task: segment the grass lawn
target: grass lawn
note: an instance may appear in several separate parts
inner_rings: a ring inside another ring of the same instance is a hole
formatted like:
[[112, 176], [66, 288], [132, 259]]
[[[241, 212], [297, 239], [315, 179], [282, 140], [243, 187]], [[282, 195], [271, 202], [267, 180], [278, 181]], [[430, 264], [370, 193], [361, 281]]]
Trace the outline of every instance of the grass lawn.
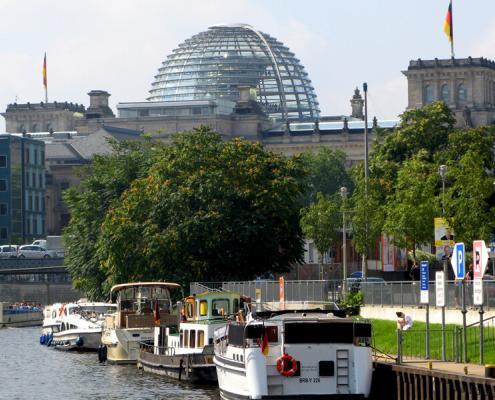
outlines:
[[[397, 341], [396, 322], [385, 320], [372, 320], [374, 340], [374, 347], [387, 354], [397, 355]], [[425, 358], [425, 336], [426, 324], [423, 322], [414, 322], [414, 326], [404, 333], [403, 346], [403, 351], [404, 359], [410, 357], [421, 358]], [[454, 357], [457, 346], [462, 352], [461, 339], [462, 334], [455, 335], [455, 329], [459, 325], [446, 325], [446, 354], [447, 360], [455, 361]], [[484, 329], [484, 364], [490, 364], [495, 363], [495, 328], [491, 326]], [[441, 359], [441, 345], [442, 341], [441, 324], [430, 324], [430, 359]], [[478, 328], [474, 327], [467, 330], [467, 349], [470, 362], [475, 363], [479, 363], [479, 347], [478, 343], [479, 333]]]

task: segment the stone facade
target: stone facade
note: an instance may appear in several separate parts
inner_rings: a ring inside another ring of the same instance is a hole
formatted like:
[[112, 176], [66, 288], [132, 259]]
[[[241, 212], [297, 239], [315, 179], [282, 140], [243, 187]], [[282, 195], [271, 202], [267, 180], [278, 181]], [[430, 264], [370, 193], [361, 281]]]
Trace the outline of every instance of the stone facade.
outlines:
[[13, 103], [8, 105], [6, 112], [0, 114], [5, 118], [6, 124], [6, 132], [9, 133], [35, 132], [74, 131], [81, 120], [84, 120], [84, 114], [85, 110], [84, 106], [67, 102], [61, 103], [56, 102], [48, 103], [28, 103], [22, 104]]
[[489, 125], [495, 123], [495, 62], [482, 58], [469, 58], [464, 59], [424, 60], [419, 59], [411, 61], [407, 70], [403, 72], [408, 81], [408, 109], [419, 108], [433, 101], [442, 100], [453, 110], [459, 127]]

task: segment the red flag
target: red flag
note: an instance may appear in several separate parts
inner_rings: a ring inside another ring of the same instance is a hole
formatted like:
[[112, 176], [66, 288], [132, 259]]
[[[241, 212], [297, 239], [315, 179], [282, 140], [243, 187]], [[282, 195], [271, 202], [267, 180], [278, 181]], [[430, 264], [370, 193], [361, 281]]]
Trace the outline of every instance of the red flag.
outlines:
[[43, 71], [43, 84], [44, 86], [46, 90], [47, 88], [47, 68], [46, 55], [46, 51], [44, 56]]

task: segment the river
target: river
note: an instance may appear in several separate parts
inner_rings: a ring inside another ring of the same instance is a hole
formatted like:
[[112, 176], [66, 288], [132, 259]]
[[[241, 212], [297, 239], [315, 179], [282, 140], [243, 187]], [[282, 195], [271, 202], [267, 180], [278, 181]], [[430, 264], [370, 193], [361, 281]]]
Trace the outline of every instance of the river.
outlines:
[[128, 366], [100, 364], [96, 353], [79, 353], [58, 351], [39, 344], [40, 327], [34, 328], [10, 328], [0, 329], [0, 399], [19, 400], [55, 399], [74, 400], [86, 399], [103, 400], [123, 399], [156, 400], [164, 399], [171, 400], [187, 399], [194, 400], [219, 400], [218, 389], [214, 386], [196, 386], [184, 384], [138, 370], [135, 365]]

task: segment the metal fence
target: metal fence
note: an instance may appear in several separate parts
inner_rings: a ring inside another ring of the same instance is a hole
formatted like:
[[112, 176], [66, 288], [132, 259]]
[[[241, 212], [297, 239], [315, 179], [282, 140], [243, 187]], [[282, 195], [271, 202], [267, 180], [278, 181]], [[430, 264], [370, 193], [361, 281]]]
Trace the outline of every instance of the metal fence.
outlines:
[[[389, 281], [377, 282], [349, 280], [347, 286], [350, 291], [363, 291], [364, 305], [387, 306], [418, 306], [420, 302], [420, 287], [419, 282], [403, 281]], [[286, 280], [284, 284], [285, 302], [317, 302], [338, 301], [342, 294], [342, 280]], [[242, 295], [256, 298], [257, 289], [262, 302], [274, 302], [279, 301], [280, 295], [279, 281], [261, 280], [254, 281], [224, 282], [194, 282], [190, 284], [190, 294], [197, 294], [209, 290], [225, 290], [238, 292]], [[446, 302], [446, 307], [453, 309], [462, 307], [462, 284], [454, 281], [447, 281], [445, 286]], [[495, 307], [495, 281], [484, 280], [484, 303], [485, 311]], [[466, 282], [465, 289], [466, 307], [473, 307], [473, 291], [471, 282]], [[435, 281], [430, 281], [429, 286], [429, 305], [434, 307], [436, 303], [435, 292]]]

